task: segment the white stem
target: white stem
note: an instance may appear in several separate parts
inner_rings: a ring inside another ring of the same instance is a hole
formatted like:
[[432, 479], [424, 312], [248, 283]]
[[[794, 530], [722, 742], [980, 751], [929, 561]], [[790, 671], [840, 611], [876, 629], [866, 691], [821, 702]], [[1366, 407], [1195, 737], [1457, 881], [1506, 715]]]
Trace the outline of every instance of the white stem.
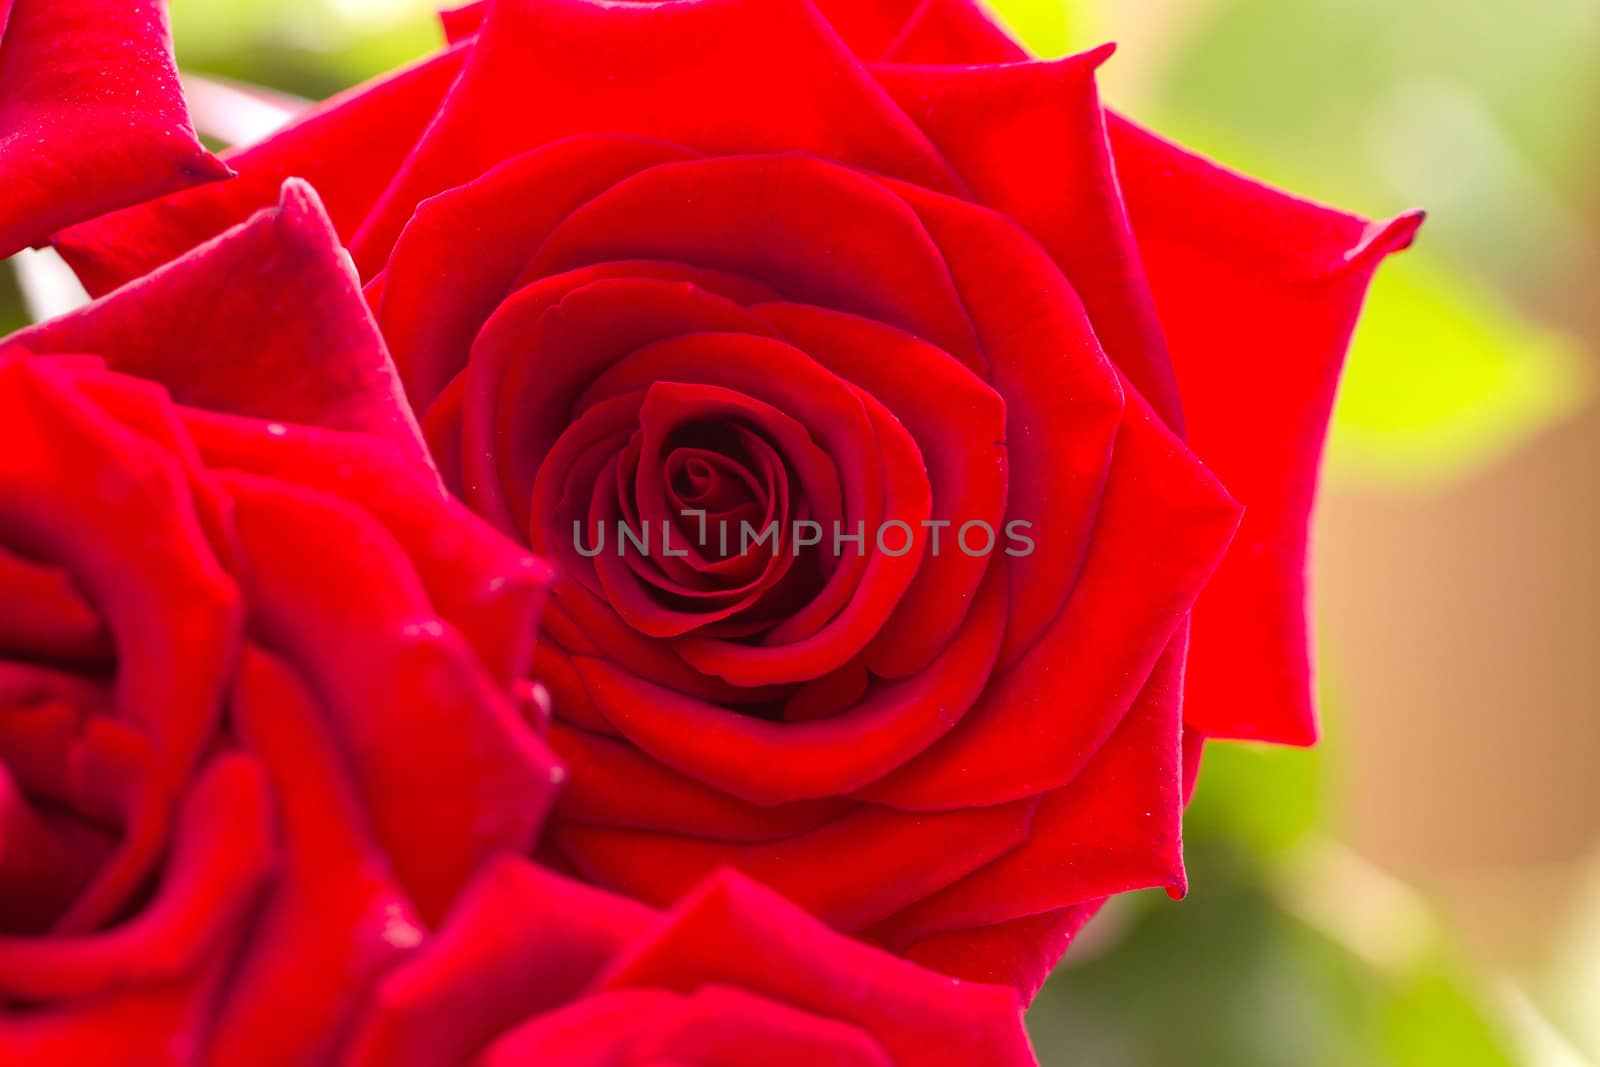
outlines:
[[32, 321], [39, 322], [67, 313], [90, 302], [90, 298], [66, 262], [53, 249], [23, 250], [11, 259], [23, 301]]
[[186, 97], [196, 129], [201, 133], [224, 141], [233, 146], [248, 145], [266, 138], [311, 106], [311, 102], [300, 97], [209, 75], [186, 73], [182, 77]]

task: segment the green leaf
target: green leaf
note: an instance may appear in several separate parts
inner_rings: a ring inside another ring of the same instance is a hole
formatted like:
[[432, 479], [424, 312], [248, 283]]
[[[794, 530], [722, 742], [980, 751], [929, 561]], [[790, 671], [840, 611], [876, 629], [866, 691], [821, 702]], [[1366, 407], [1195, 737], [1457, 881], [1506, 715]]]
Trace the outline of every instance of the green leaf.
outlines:
[[1445, 1064], [1461, 1067], [1513, 1067], [1514, 1060], [1501, 1044], [1501, 1028], [1490, 1023], [1477, 1005], [1477, 992], [1459, 979], [1462, 968], [1441, 955], [1417, 971], [1396, 982], [1381, 1008], [1381, 1032], [1391, 1062], [1397, 1067], [1435, 1067]]
[[1570, 338], [1527, 321], [1488, 291], [1455, 274], [1424, 252], [1410, 252], [1384, 266], [1358, 330], [1347, 369], [1330, 444], [1330, 470], [1336, 475], [1386, 483], [1446, 479], [1467, 474], [1517, 448], [1527, 437], [1577, 411], [1586, 401], [1590, 384], [1582, 354]]
[[1325, 749], [1308, 750], [1216, 741], [1207, 746], [1194, 802], [1184, 819], [1188, 836], [1232, 838], [1250, 845], [1257, 854], [1270, 855], [1286, 851], [1318, 827], [1323, 818]]
[[995, 0], [989, 6], [1003, 24], [1035, 55], [1050, 58], [1063, 56], [1086, 47], [1082, 39], [1084, 17], [1079, 8], [1086, 6], [1079, 0]]
[[[1170, 1064], [1203, 1067], [1511, 1067], [1499, 1024], [1429, 924], [1413, 931], [1425, 950], [1414, 959], [1380, 964], [1299, 915], [1287, 890], [1268, 888], [1259, 863], [1235, 847], [1207, 837], [1189, 849], [1194, 893], [1180, 905], [1151, 894], [1136, 899], [1123, 936], [1110, 950], [1084, 959], [1075, 948], [1036, 1001], [1027, 1018], [1042, 1067], [1153, 1067]], [[1345, 887], [1323, 884], [1318, 893], [1338, 897]], [[1117, 921], [1116, 911], [1099, 921]]]
[[0, 260], [0, 338], [27, 325], [29, 321], [20, 291], [17, 286], [12, 260]]
[[324, 0], [175, 0], [171, 8], [176, 53], [181, 69], [225, 76], [320, 100], [435, 50], [443, 41], [435, 11], [436, 5], [427, 0], [375, 7], [369, 12]]

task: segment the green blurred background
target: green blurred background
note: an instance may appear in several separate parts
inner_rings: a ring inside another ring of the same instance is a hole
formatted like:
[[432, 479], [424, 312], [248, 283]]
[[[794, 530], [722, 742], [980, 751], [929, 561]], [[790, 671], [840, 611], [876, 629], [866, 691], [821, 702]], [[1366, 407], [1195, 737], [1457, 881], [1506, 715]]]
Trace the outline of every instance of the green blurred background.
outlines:
[[[1156, 893], [1116, 901], [1084, 935], [1037, 1001], [1029, 1019], [1044, 1066], [1135, 1067], [1580, 1067], [1600, 1063], [1600, 594], [1595, 556], [1600, 537], [1600, 419], [1591, 388], [1600, 333], [1600, 0], [995, 0], [996, 11], [1041, 56], [1061, 55], [1113, 39], [1122, 46], [1101, 76], [1108, 102], [1219, 159], [1316, 198], [1376, 217], [1420, 205], [1431, 212], [1419, 248], [1385, 267], [1357, 339], [1336, 419], [1317, 530], [1315, 568], [1327, 743], [1313, 753], [1212, 745], [1187, 831], [1192, 895], [1179, 905]], [[430, 0], [171, 0], [181, 66], [318, 99], [436, 45]], [[24, 321], [13, 279], [0, 269], [0, 329]]]

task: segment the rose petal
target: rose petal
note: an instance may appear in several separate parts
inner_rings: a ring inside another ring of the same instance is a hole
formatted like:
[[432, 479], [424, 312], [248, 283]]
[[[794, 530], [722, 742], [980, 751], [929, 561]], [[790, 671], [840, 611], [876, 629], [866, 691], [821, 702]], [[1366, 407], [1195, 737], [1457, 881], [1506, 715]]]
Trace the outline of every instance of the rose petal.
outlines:
[[899, 951], [925, 938], [984, 927], [1140, 889], [1162, 887], [1179, 896], [1186, 887], [1181, 848], [1182, 781], [1179, 747], [1183, 658], [1180, 649], [1163, 654], [1138, 700], [1108, 741], [1070, 784], [1043, 796], [1029, 839], [1020, 847], [936, 895], [923, 900], [869, 931], [866, 938]]
[[445, 51], [322, 102], [261, 143], [222, 153], [239, 177], [231, 181], [182, 192], [75, 226], [55, 236], [54, 244], [92, 295], [101, 295], [151, 271], [277, 203], [283, 182], [296, 176], [315, 186], [341, 239], [350, 238], [428, 124], [464, 61], [464, 47]]
[[952, 357], [906, 334], [865, 319], [805, 305], [788, 303], [759, 305], [755, 310], [779, 327], [785, 337], [830, 370], [881, 401], [914, 438], [926, 464], [932, 496], [929, 521], [945, 524], [941, 543], [930, 542], [914, 582], [868, 651], [868, 666], [878, 677], [903, 678], [928, 666], [960, 628], [991, 560], [961, 551], [956, 539], [963, 524], [979, 521], [998, 531], [1003, 528], [1007, 493], [1006, 407], [996, 392]]
[[1049, 252], [1082, 301], [1104, 351], [1170, 425], [1182, 432], [1181, 406], [1166, 344], [1115, 175], [1094, 73], [1114, 48], [1106, 46], [1058, 61], [976, 66], [876, 66], [873, 73], [959, 172], [981, 202], [1015, 220]]
[[[655, 510], [628, 516], [630, 528], [642, 528], [649, 558], [623, 553], [624, 544], [598, 554], [594, 564], [608, 601], [631, 626], [650, 637], [671, 638], [706, 629], [709, 623], [757, 609], [794, 557], [775, 561], [757, 577], [730, 588], [690, 588], [666, 573], [671, 553], [689, 549], [680, 541], [675, 549], [669, 532], [693, 521], [677, 515], [667, 519], [659, 498]], [[768, 451], [775, 446], [801, 476], [800, 490], [808, 500], [837, 499], [837, 470], [800, 423], [770, 405], [733, 390], [707, 384], [661, 380], [646, 388], [636, 415], [639, 445], [638, 468], [617, 491], [644, 496], [652, 486], [659, 488], [663, 444], [680, 426], [701, 422], [740, 427]], [[774, 457], [781, 478], [788, 475], [781, 459]]]
[[1013, 986], [1024, 1002], [1030, 1004], [1079, 930], [1098, 913], [1103, 901], [1078, 905], [987, 927], [932, 937], [910, 947], [905, 957], [934, 970], [971, 981]]
[[[411, 400], [423, 411], [465, 365], [474, 335], [512, 290], [513, 282], [549, 234], [567, 215], [620, 180], [658, 163], [693, 158], [687, 150], [644, 139], [591, 135], [568, 138], [514, 157], [471, 180], [420, 204], [400, 236], [386, 265], [378, 316]], [[439, 277], [449, 277], [449, 285], [440, 289]]]
[[799, 150], [951, 190], [957, 183], [924, 138], [862, 69], [810, 4], [801, 0], [732, 0], [666, 5], [615, 4], [588, 0], [512, 0], [492, 5], [463, 74], [425, 135], [351, 246], [366, 276], [382, 265], [417, 203], [528, 149], [576, 134], [604, 131], [656, 138], [709, 152]]
[[[734, 301], [696, 283], [694, 276], [657, 278], [658, 271], [630, 269], [623, 278], [582, 270], [552, 276], [520, 289], [495, 312], [474, 343], [463, 402], [462, 442], [466, 500], [513, 536], [530, 538], [535, 549], [555, 557], [555, 545], [572, 548], [571, 529], [550, 531], [534, 524], [530, 514], [536, 494], [542, 502], [553, 498], [555, 483], [539, 484], [539, 475], [565, 477], [565, 467], [549, 458], [577, 418], [601, 398], [591, 392], [596, 380], [631, 352], [686, 335], [747, 333], [766, 337], [774, 332], [769, 324]], [[636, 376], [610, 394], [631, 393], [648, 386], [652, 379]]]
[[[547, 833], [554, 847], [591, 880], [661, 907], [672, 902], [718, 866], [732, 866], [769, 886], [837, 929], [857, 932], [952, 883], [1020, 845], [1026, 839], [1037, 802], [1032, 798], [1005, 805], [914, 816], [868, 807], [806, 833], [773, 842], [732, 845], [672, 835], [583, 826], [557, 819]], [[837, 876], [844, 865], [852, 871], [849, 880]]]
[[[142, 731], [155, 750], [161, 782], [172, 788], [182, 781], [216, 726], [222, 685], [237, 647], [242, 612], [236, 588], [212, 552], [182, 460], [160, 450], [81, 394], [75, 378], [82, 368], [73, 361], [0, 356], [0, 424], [8, 428], [5, 450], [0, 451], [0, 538], [64, 567], [106, 620], [117, 650], [116, 703], [119, 717]], [[148, 536], [133, 538], [108, 536], [107, 527], [142, 530]]]
[[[677, 773], [625, 742], [558, 723], [551, 727], [550, 742], [572, 775], [560, 799], [561, 818], [578, 823], [680, 833], [719, 841], [752, 842], [792, 836], [843, 816], [853, 806], [847, 801], [831, 799], [765, 807], [752, 805], [720, 792], [693, 777]], [[649, 804], [640, 803], [640, 797], [649, 797]]]
[[863, 798], [916, 810], [943, 810], [969, 804], [988, 804], [1052, 791], [1071, 781], [1113, 733], [1220, 558], [1238, 522], [1238, 508], [1204, 467], [1184, 450], [1161, 421], [1130, 391], [1130, 406], [1117, 443], [1089, 554], [1066, 607], [1032, 649], [1010, 670], [996, 678], [978, 704], [950, 734], [889, 779], [862, 792]]
[[609, 658], [629, 664], [630, 672], [650, 682], [718, 704], [736, 706], [760, 705], [778, 699], [786, 687], [772, 686], [744, 689], [694, 671], [664, 643], [647, 639], [624, 624], [609, 607], [579, 583], [557, 579], [551, 602], [542, 616], [541, 637], [535, 651], [541, 679], [550, 678], [552, 670], [565, 675], [566, 682], [558, 696], [563, 715], [591, 732], [614, 733], [614, 729], [594, 707], [569, 665], [558, 665], [558, 657], [564, 653], [599, 656], [602, 646]]
[[[109, 834], [75, 813], [64, 813], [32, 804], [9, 769], [0, 761], [0, 934], [37, 935], [49, 929], [56, 917], [66, 913], [104, 864], [113, 845]], [[5, 714], [14, 718], [27, 713], [22, 708], [5, 707]]]
[[654, 259], [684, 262], [758, 279], [788, 299], [836, 308], [890, 324], [931, 342], [973, 368], [983, 368], [969, 321], [939, 251], [911, 209], [868, 177], [836, 165], [802, 155], [747, 156], [661, 164], [626, 179], [575, 212], [551, 235], [530, 268], [542, 275], [609, 260]]
[[947, 652], [924, 671], [901, 681], [879, 683], [858, 703], [838, 715], [809, 722], [770, 722], [656, 687], [601, 659], [577, 658], [574, 665], [595, 705], [623, 734], [655, 758], [717, 789], [762, 805], [839, 796], [883, 778], [950, 731], [984, 690], [1003, 631], [1005, 600], [1004, 572], [997, 567], [975, 596], [973, 611]]
[[[928, 515], [930, 496], [924, 464], [914, 442], [874, 398], [840, 380], [793, 347], [768, 338], [734, 333], [706, 333], [659, 342], [632, 354], [601, 375], [580, 404], [637, 390], [654, 382], [684, 376], [758, 397], [769, 396], [795, 415], [837, 465], [842, 481], [845, 523], [852, 527], [858, 519], [874, 531], [888, 518], [902, 519], [915, 533]], [[919, 536], [910, 551], [897, 557], [873, 546], [869, 554], [844, 553], [816, 598], [755, 644], [689, 635], [677, 640], [675, 649], [696, 669], [746, 687], [808, 680], [837, 668], [852, 659], [879, 630], [914, 579], [923, 546]]]
[[104, 658], [111, 650], [104, 623], [83, 597], [69, 573], [59, 566], [36, 563], [0, 546], [0, 602], [29, 605], [27, 614], [8, 612], [0, 616], [0, 649], [15, 655], [64, 659]]
[[195, 1040], [174, 1042], [174, 1034], [189, 1035], [203, 1031], [216, 989], [227, 978], [226, 958], [214, 960], [206, 973], [186, 982], [111, 992], [105, 996], [71, 1002], [59, 1008], [0, 1014], [0, 1062], [46, 1066], [118, 1063], [147, 1063], [173, 1067], [206, 1067], [203, 1045]]
[[921, 0], [813, 0], [817, 8], [827, 19], [835, 31], [857, 56], [866, 59], [874, 59], [886, 52], [901, 34], [906, 24], [920, 4]]
[[602, 989], [664, 989], [687, 992], [708, 984], [727, 985], [751, 991], [813, 1014], [850, 1022], [872, 1035], [902, 1067], [964, 1063], [1031, 1066], [1035, 1062], [1019, 1023], [1020, 1005], [1009, 988], [968, 985], [925, 970], [861, 944], [840, 940], [816, 920], [770, 890], [732, 872], [720, 872], [675, 906], [656, 937], [632, 944], [599, 981]]
[[397, 876], [426, 920], [437, 918], [480, 865], [497, 851], [529, 848], [561, 777], [558, 764], [456, 631], [439, 620], [400, 545], [374, 519], [332, 496], [246, 474], [218, 474], [233, 500], [247, 587], [262, 637], [292, 664], [327, 714]]
[[580, 992], [627, 942], [640, 935], [655, 918], [643, 905], [577, 884], [520, 858], [506, 857], [485, 868], [462, 896], [438, 933], [415, 956], [386, 975], [353, 1033], [344, 1067], [428, 1067], [466, 1062], [501, 1033], [525, 1017], [554, 1009]]
[[[681, 999], [671, 994], [652, 990], [630, 990], [613, 993], [590, 995], [560, 1009], [530, 1018], [495, 1041], [476, 1061], [476, 1067], [524, 1067], [529, 1064], [578, 1063], [600, 1067], [620, 1067], [634, 1061], [635, 1047], [658, 1022], [658, 1017], [669, 1014]], [[651, 1060], [645, 1062], [676, 1067], [671, 1061]]]
[[279, 207], [256, 214], [247, 223], [96, 303], [13, 335], [11, 342], [36, 353], [92, 353], [104, 358], [112, 370], [161, 382], [179, 404], [254, 417], [372, 433], [400, 443], [421, 460], [427, 455], [384, 345], [343, 252], [314, 191], [302, 181], [285, 182]]
[[266, 787], [256, 762], [234, 754], [217, 757], [200, 775], [183, 802], [167, 871], [155, 898], [132, 920], [101, 933], [35, 938], [0, 937], [0, 990], [8, 997], [44, 1002], [92, 998], [126, 986], [158, 985], [192, 979], [204, 969], [208, 955], [231, 941], [233, 925], [242, 921], [274, 863], [273, 828]]
[[305, 1062], [327, 1054], [365, 997], [368, 986], [422, 938], [422, 932], [382, 853], [377, 850], [332, 736], [303, 687], [276, 657], [252, 647], [245, 652], [232, 702], [233, 721], [243, 743], [266, 767], [280, 823], [282, 860], [218, 1015], [209, 1056], [216, 1065]]
[[508, 686], [526, 677], [537, 621], [551, 577], [548, 568], [443, 494], [436, 478], [391, 442], [365, 435], [273, 424], [188, 409], [183, 414], [186, 427], [208, 467], [233, 469], [298, 484], [359, 503], [404, 547], [437, 613], [461, 632], [499, 679]]
[[172, 56], [165, 4], [159, 0], [13, 0], [0, 15], [0, 172], [6, 175], [6, 193], [0, 201], [0, 259], [10, 255], [69, 224], [192, 185], [228, 177], [233, 173], [199, 144], [188, 115]]
[[[8, 916], [7, 927], [27, 934], [47, 929], [54, 936], [73, 936], [94, 930], [124, 911], [159, 861], [165, 850], [179, 787], [172, 770], [162, 766], [149, 740], [136, 728], [109, 716], [110, 698], [101, 688], [44, 668], [0, 663], [0, 754], [8, 774], [24, 794], [47, 810], [55, 805], [91, 826], [104, 828], [96, 840], [87, 843], [93, 855], [73, 857], [54, 877], [73, 877], [72, 867], [94, 859], [71, 896], [42, 900], [35, 894], [48, 891], [46, 884], [6, 885], [7, 896], [24, 895], [35, 914]], [[40, 857], [13, 854], [24, 841], [9, 838], [0, 844], [0, 868], [9, 878], [39, 862]]]
[[1314, 740], [1305, 586], [1307, 528], [1326, 429], [1343, 358], [1367, 285], [1383, 256], [1408, 246], [1422, 218], [1416, 213], [1380, 225], [1301, 201], [1214, 166], [1115, 117], [1110, 132], [1118, 172], [1175, 362], [1192, 444], [1247, 510], [1237, 539], [1196, 609], [1186, 721], [1209, 735], [1306, 744]]
[[631, 1052], [643, 1062], [693, 1064], [697, 1067], [745, 1067], [752, 1049], [763, 1049], [763, 1061], [771, 1067], [814, 1067], [820, 1063], [840, 1067], [895, 1067], [895, 1062], [868, 1031], [847, 1023], [793, 1008], [733, 987], [707, 984], [657, 1012], [649, 1030], [636, 1042]]
[[480, 29], [489, 5], [487, 0], [475, 0], [460, 6], [441, 10], [438, 14], [443, 29], [449, 42], [454, 43], [475, 34]]
[[1124, 407], [1123, 389], [1070, 285], [1042, 249], [1004, 215], [896, 182], [894, 188], [916, 211], [927, 231], [937, 242], [976, 327], [990, 365], [989, 382], [1007, 404], [1008, 525], [1015, 521], [1035, 545], [1004, 558], [1011, 574], [1009, 631], [999, 660], [1003, 669], [1016, 663], [1061, 610], [1084, 563]]
[[898, 37], [879, 58], [897, 63], [930, 63], [968, 65], [995, 65], [1027, 60], [1028, 54], [988, 13], [976, 0], [922, 0], [902, 28]]

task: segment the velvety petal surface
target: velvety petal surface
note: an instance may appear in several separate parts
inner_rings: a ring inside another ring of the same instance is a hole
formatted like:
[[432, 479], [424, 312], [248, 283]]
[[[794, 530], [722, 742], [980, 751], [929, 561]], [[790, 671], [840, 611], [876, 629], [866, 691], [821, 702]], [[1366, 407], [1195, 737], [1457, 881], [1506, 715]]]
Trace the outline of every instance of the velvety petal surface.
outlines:
[[1015, 993], [1004, 987], [964, 984], [835, 934], [788, 901], [732, 872], [715, 873], [664, 914], [585, 886], [521, 860], [508, 858], [484, 871], [432, 941], [385, 979], [379, 997], [353, 1036], [346, 1067], [415, 1067], [472, 1062], [487, 1064], [569, 1064], [640, 1063], [740, 1067], [755, 1053], [774, 1064], [934, 1065], [950, 1061], [1033, 1065]]
[[874, 1036], [897, 1064], [993, 1063], [998, 1067], [1035, 1063], [1019, 1023], [1020, 1005], [1010, 988], [973, 986], [922, 969], [856, 942], [841, 941], [821, 924], [768, 889], [730, 872], [714, 876], [675, 906], [658, 936], [632, 945], [597, 982], [601, 989], [652, 988], [686, 991], [708, 982], [746, 987], [800, 1009], [853, 1023]]
[[190, 186], [229, 177], [231, 171], [201, 146], [191, 124], [173, 61], [165, 0], [10, 0], [0, 12], [0, 177], [6, 193], [0, 200], [0, 259], [47, 238], [53, 231], [88, 218]]
[[509, 0], [492, 5], [458, 84], [351, 246], [358, 264], [369, 278], [381, 266], [419, 201], [471, 179], [514, 154], [578, 133], [609, 132], [659, 138], [711, 153], [800, 150], [949, 189], [957, 182], [924, 137], [858, 64], [814, 8], [802, 0], [692, 0], [660, 6], [580, 0]]
[[56, 235], [53, 242], [92, 295], [100, 295], [145, 274], [278, 202], [284, 181], [297, 176], [315, 187], [341, 240], [349, 240], [416, 142], [461, 68], [464, 49], [448, 49], [318, 104], [259, 144], [236, 147], [221, 154], [237, 176], [234, 180], [179, 192], [75, 226]]
[[12, 345], [40, 354], [91, 353], [103, 358], [112, 370], [160, 382], [179, 404], [259, 418], [365, 432], [397, 442], [420, 460], [426, 452], [386, 350], [344, 253], [315, 192], [302, 181], [284, 182], [279, 204], [103, 300], [18, 333], [0, 344], [0, 352]]
[[1211, 736], [1307, 744], [1315, 739], [1306, 595], [1307, 533], [1324, 439], [1346, 350], [1368, 285], [1382, 258], [1409, 245], [1422, 219], [1417, 213], [1379, 224], [1314, 205], [1215, 166], [1117, 117], [1110, 124], [1116, 166], [1173, 357], [1191, 443], [1246, 509], [1238, 537], [1195, 612], [1186, 722]]

